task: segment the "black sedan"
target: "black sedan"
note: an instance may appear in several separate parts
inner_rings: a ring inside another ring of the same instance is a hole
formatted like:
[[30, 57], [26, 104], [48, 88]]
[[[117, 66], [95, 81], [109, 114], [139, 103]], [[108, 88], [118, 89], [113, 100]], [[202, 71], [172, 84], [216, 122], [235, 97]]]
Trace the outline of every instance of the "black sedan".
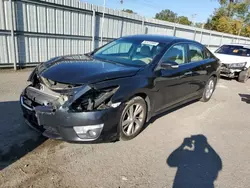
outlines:
[[205, 47], [199, 43], [195, 41], [166, 36], [150, 35], [137, 35], [124, 37], [109, 43], [91, 53], [83, 55], [78, 55], [62, 56], [54, 58], [37, 66], [29, 77], [30, 85], [24, 89], [21, 95], [20, 100], [21, 105], [25, 119], [28, 125], [42, 132], [44, 136], [57, 139], [62, 139], [69, 142], [93, 142], [114, 139], [130, 140], [139, 134], [145, 124], [152, 117], [167, 110], [192, 100], [199, 99], [205, 102], [209, 100], [212, 95], [219, 77], [220, 64], [218, 59]]

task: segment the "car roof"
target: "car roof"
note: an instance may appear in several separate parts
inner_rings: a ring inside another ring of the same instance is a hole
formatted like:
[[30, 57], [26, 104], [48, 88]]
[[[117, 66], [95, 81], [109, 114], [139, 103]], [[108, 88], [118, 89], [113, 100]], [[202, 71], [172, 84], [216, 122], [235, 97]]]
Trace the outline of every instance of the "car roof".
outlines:
[[239, 44], [235, 43], [230, 43], [232, 44], [223, 44], [226, 45], [239, 46], [241, 46], [245, 48], [249, 48], [250, 50], [250, 45], [248, 44], [241, 44], [237, 43]]
[[124, 39], [147, 40], [149, 41], [162, 42], [168, 43], [173, 42], [194, 42], [199, 44], [201, 44], [197, 42], [192, 40], [182, 38], [174, 37], [175, 36], [159, 35], [144, 34], [142, 35], [134, 35], [121, 37]]

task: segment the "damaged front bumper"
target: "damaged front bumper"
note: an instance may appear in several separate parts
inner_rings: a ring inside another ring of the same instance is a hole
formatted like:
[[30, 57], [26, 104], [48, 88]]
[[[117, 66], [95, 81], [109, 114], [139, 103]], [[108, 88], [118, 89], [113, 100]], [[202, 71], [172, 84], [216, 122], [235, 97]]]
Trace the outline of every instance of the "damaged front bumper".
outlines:
[[[74, 112], [68, 109], [69, 107], [76, 98], [77, 94], [65, 101], [59, 96], [54, 96], [44, 92], [32, 87], [28, 86], [20, 96], [20, 101], [24, 117], [28, 125], [37, 130], [41, 132], [44, 136], [55, 139], [61, 139], [70, 142], [79, 142], [100, 141], [111, 140], [116, 139], [117, 133], [117, 126], [120, 118], [121, 112], [121, 106], [117, 106], [116, 108], [112, 108], [112, 107], [104, 109], [79, 112]], [[82, 87], [79, 93], [83, 94], [83, 93], [88, 91], [90, 88], [86, 87]]]
[[228, 64], [222, 64], [220, 71], [220, 75], [225, 77], [232, 78], [238, 77], [238, 76], [241, 71], [248, 70], [246, 69], [248, 68], [244, 67], [230, 68]]

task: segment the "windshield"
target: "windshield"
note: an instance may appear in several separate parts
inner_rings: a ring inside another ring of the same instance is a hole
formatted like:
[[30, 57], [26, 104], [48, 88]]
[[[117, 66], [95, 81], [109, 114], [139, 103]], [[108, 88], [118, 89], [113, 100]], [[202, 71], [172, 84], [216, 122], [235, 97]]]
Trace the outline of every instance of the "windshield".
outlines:
[[249, 57], [250, 55], [250, 49], [248, 48], [244, 48], [243, 46], [233, 45], [225, 45], [221, 46], [217, 51], [216, 49], [215, 53], [223, 54], [232, 55], [240, 56]]
[[158, 55], [163, 49], [166, 45], [166, 43], [162, 43], [153, 41], [141, 40], [132, 40], [120, 39], [115, 41], [114, 41], [101, 48], [96, 52], [94, 53], [93, 57], [99, 59], [110, 61], [126, 65], [133, 66], [144, 66], [152, 62], [156, 55]]

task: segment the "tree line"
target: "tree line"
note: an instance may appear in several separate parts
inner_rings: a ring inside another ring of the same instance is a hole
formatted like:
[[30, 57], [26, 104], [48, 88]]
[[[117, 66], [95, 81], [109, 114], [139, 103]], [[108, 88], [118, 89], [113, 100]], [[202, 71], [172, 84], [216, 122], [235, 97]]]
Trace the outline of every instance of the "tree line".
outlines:
[[[188, 17], [184, 16], [180, 16], [176, 13], [168, 9], [163, 10], [155, 15], [155, 19], [157, 19], [176, 23], [198, 27], [221, 32], [248, 37], [250, 37], [250, 0], [218, 0], [220, 5], [219, 8], [215, 9], [211, 16], [207, 19], [206, 23], [193, 23]], [[125, 12], [132, 13], [136, 13], [129, 9], [126, 9]]]
[[210, 18], [208, 19], [206, 25], [205, 23], [205, 28], [222, 32], [249, 37], [250, 37], [250, 2], [249, 0], [220, 0], [220, 7], [214, 11]]

